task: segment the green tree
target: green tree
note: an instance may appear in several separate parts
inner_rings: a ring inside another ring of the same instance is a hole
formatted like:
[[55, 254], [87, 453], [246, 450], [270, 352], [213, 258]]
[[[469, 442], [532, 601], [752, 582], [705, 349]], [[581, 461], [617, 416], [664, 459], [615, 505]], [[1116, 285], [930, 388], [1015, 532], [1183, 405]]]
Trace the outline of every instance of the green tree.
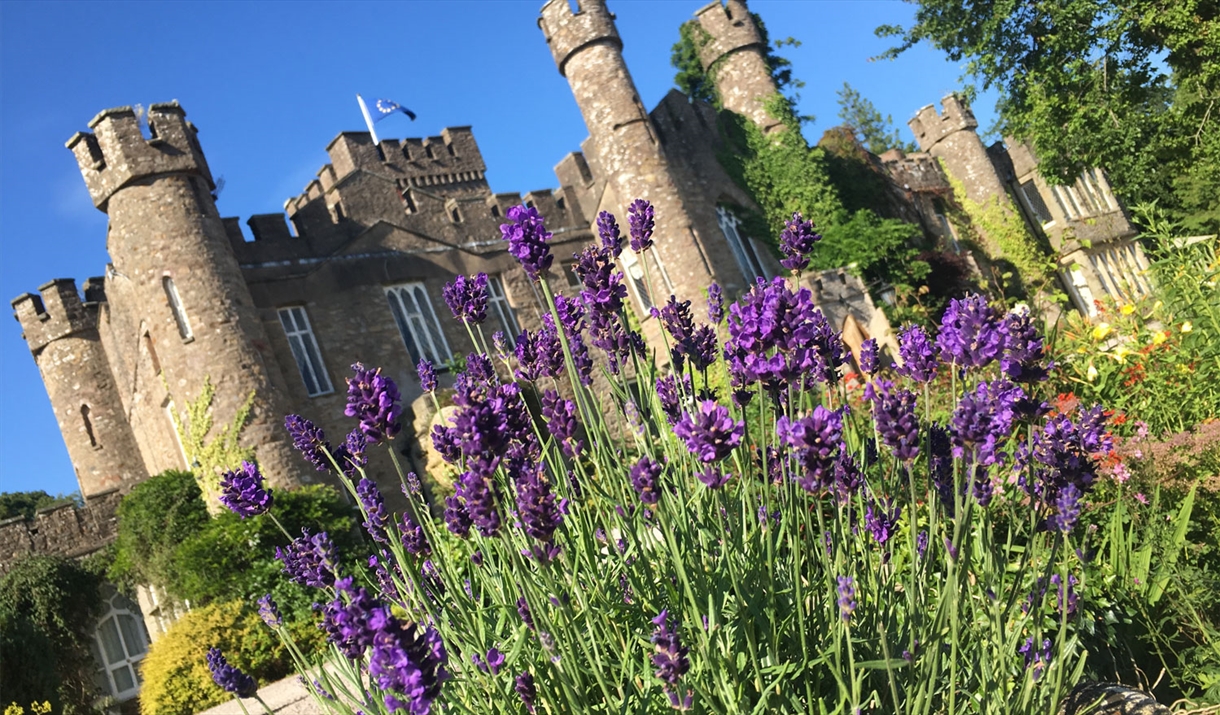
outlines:
[[193, 475], [188, 472], [169, 470], [142, 482], [121, 500], [118, 509], [118, 534], [115, 544], [113, 561], [108, 570], [108, 578], [130, 591], [137, 585], [149, 585], [168, 586], [170, 562], [176, 548], [206, 526], [210, 518], [201, 497], [201, 491]]
[[1192, 233], [1220, 229], [1220, 3], [1210, 0], [917, 0], [918, 8], [911, 27], [881, 26], [878, 35], [896, 37], [900, 42], [881, 56], [892, 58], [924, 40], [947, 53], [953, 61], [965, 61], [968, 99], [981, 87], [998, 89], [1001, 131], [1034, 144], [1044, 176], [1053, 183], [1071, 183], [1085, 169], [1097, 165], [1107, 170], [1117, 192], [1129, 204], [1156, 200]]
[[918, 150], [914, 144], [901, 138], [898, 130], [893, 127], [892, 115], [882, 116], [870, 100], [865, 97], [848, 83], [844, 82], [843, 88], [837, 91], [838, 103], [840, 107], [839, 116], [846, 126], [852, 129], [862, 144], [872, 153], [879, 155], [888, 150], [898, 148], [907, 154]]
[[32, 519], [37, 511], [44, 508], [69, 503], [80, 504], [81, 499], [79, 493], [65, 495], [53, 496], [42, 490], [21, 492], [10, 492], [0, 493], [0, 520], [20, 516], [27, 520]]
[[86, 646], [101, 607], [101, 574], [87, 564], [56, 556], [38, 555], [18, 560], [0, 582], [0, 689], [6, 702], [26, 703], [50, 701], [55, 713], [88, 713], [97, 694], [93, 679], [94, 663]]

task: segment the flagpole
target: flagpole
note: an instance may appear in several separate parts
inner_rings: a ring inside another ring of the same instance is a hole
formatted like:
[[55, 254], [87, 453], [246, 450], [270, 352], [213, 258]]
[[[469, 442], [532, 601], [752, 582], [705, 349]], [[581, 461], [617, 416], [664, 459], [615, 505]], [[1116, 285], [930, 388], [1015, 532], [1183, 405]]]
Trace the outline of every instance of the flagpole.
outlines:
[[375, 146], [379, 145], [379, 140], [374, 129], [374, 123], [366, 104], [360, 94], [357, 94], [357, 99], [368, 129]]

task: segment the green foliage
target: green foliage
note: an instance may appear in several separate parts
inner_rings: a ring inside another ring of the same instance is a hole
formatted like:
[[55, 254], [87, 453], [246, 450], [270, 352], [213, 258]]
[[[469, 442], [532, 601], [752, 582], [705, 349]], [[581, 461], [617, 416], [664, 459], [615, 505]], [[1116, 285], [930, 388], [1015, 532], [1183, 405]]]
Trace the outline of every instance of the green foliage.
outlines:
[[1220, 44], [1220, 13], [1214, 0], [999, 0], [919, 0], [914, 23], [908, 28], [881, 26], [877, 34], [898, 37], [899, 45], [882, 55], [893, 58], [921, 41], [929, 41], [955, 61], [965, 60], [965, 73], [984, 88], [999, 88], [1001, 125], [1006, 133], [1032, 142], [1040, 158], [1042, 174], [1050, 181], [1070, 183], [1088, 167], [1105, 167], [1119, 196], [1129, 204], [1157, 199], [1191, 233], [1213, 232], [1220, 228]]
[[[679, 40], [671, 48], [671, 64], [677, 71], [674, 84], [691, 99], [705, 101], [717, 107], [721, 107], [714, 80], [719, 64], [719, 60], [708, 69], [704, 69], [700, 57], [701, 50], [712, 39], [697, 20], [689, 20], [679, 27]], [[793, 76], [791, 62], [776, 51], [786, 46], [799, 47], [801, 42], [791, 37], [772, 42], [764, 21], [757, 13], [751, 13], [751, 18], [758, 30], [765, 48], [764, 59], [778, 93], [784, 94], [790, 104], [795, 105], [799, 96], [794, 91], [804, 86], [803, 82]], [[799, 121], [812, 122], [815, 117], [802, 115]]]
[[244, 461], [254, 461], [254, 448], [239, 446], [240, 433], [249, 420], [255, 397], [253, 390], [229, 423], [220, 427], [216, 435], [208, 440], [214, 427], [211, 407], [216, 391], [209, 377], [205, 375], [203, 385], [197, 398], [186, 405], [185, 414], [180, 418], [175, 414], [175, 425], [184, 449], [194, 469], [202, 491], [210, 496], [217, 492], [220, 477], [223, 472], [235, 469]]
[[843, 88], [836, 92], [840, 106], [839, 117], [844, 123], [873, 154], [879, 155], [891, 149], [899, 149], [906, 153], [917, 152], [917, 147], [911, 142], [903, 140], [898, 130], [894, 128], [891, 115], [882, 116], [872, 103], [848, 83], [844, 82]]
[[8, 492], [0, 493], [0, 520], [20, 516], [27, 520], [32, 519], [37, 511], [45, 508], [69, 503], [81, 505], [81, 496], [77, 493], [66, 495], [53, 496], [42, 490], [24, 492]]
[[273, 631], [262, 622], [253, 608], [239, 601], [230, 601], [196, 608], [183, 616], [153, 644], [141, 665], [141, 674], [144, 681], [140, 696], [140, 715], [190, 715], [233, 698], [216, 685], [206, 664], [205, 655], [210, 647], [219, 647], [230, 663], [253, 676], [263, 685], [281, 678], [291, 672], [291, 659]]
[[49, 701], [56, 712], [71, 714], [90, 712], [97, 693], [93, 678], [94, 664], [87, 648], [101, 604], [101, 575], [72, 560], [56, 556], [37, 555], [18, 560], [0, 582], [0, 688], [6, 701], [22, 703]]
[[170, 563], [176, 548], [207, 525], [209, 518], [194, 476], [188, 472], [169, 470], [151, 478], [133, 488], [122, 500], [118, 508], [118, 536], [115, 543], [114, 558], [107, 574], [111, 581], [131, 592], [138, 585], [148, 584], [165, 587], [170, 583]]

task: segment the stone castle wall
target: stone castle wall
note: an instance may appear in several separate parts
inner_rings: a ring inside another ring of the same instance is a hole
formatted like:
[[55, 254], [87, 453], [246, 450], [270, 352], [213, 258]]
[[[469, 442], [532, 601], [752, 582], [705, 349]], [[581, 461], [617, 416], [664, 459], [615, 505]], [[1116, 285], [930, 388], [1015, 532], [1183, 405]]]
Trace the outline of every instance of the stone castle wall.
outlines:
[[29, 521], [19, 516], [0, 521], [0, 575], [7, 573], [14, 563], [24, 557], [36, 554], [58, 555], [70, 558], [77, 558], [93, 552], [113, 541], [117, 535], [117, 522], [116, 511], [122, 495], [117, 488], [94, 496], [84, 507], [67, 504], [42, 509]]

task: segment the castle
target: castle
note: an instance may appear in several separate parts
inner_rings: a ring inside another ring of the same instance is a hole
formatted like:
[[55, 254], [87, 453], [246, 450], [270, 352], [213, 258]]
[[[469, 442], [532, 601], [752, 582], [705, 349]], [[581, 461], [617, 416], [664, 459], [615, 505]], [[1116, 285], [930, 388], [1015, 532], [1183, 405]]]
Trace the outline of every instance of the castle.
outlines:
[[[73, 279], [55, 279], [11, 303], [47, 389], [86, 503], [76, 522], [112, 521], [115, 497], [154, 473], [192, 467], [176, 427], [184, 406], [197, 400], [206, 378], [216, 387], [211, 409], [215, 425], [229, 424], [253, 395], [249, 422], [242, 435], [271, 484], [287, 488], [320, 478], [294, 450], [282, 424], [284, 415], [299, 412], [336, 437], [346, 433], [344, 378], [355, 361], [382, 367], [398, 384], [408, 405], [421, 395], [414, 365], [423, 357], [441, 365], [472, 347], [463, 328], [448, 316], [440, 291], [456, 274], [489, 274], [489, 328], [512, 336], [540, 321], [534, 288], [499, 239], [506, 209], [522, 203], [539, 209], [554, 234], [552, 284], [565, 291], [577, 286], [568, 257], [597, 238], [593, 223], [603, 209], [625, 220], [626, 205], [639, 196], [656, 206], [655, 248], [641, 258], [626, 250], [621, 259], [633, 307], [650, 333], [649, 308], [671, 295], [698, 300], [714, 280], [732, 297], [760, 278], [783, 273], [770, 248], [741, 231], [740, 212], [754, 205], [716, 159], [722, 145], [716, 109], [673, 90], [650, 112], [643, 107], [621, 52], [622, 42], [603, 0], [548, 0], [538, 22], [559, 71], [569, 82], [590, 133], [586, 142], [555, 165], [558, 188], [524, 193], [492, 193], [471, 127], [448, 127], [432, 138], [374, 141], [367, 132], [341, 132], [327, 147], [330, 161], [282, 213], [251, 216], [252, 243], [244, 239], [237, 219], [218, 214], [211, 171], [185, 110], [173, 102], [147, 108], [147, 137], [131, 107], [103, 110], [68, 141], [96, 208], [107, 213], [109, 266], [79, 290]], [[995, 201], [1052, 242], [1079, 309], [1089, 311], [1093, 298], [1130, 289], [1143, 257], [1129, 239], [1133, 232], [1099, 171], [1071, 187], [1051, 187], [1041, 179], [1028, 149], [984, 148], [969, 109], [950, 96], [941, 111], [925, 106], [911, 123], [924, 154], [872, 156], [907, 216], [954, 247], [958, 230], [945, 217], [954, 198], [945, 170], [978, 202]], [[781, 131], [762, 103], [778, 92], [765, 62], [765, 48], [743, 0], [717, 0], [695, 14], [710, 40], [701, 51], [725, 110], [744, 116], [766, 131]], [[838, 329], [853, 321], [860, 332], [886, 339], [889, 328], [861, 281], [842, 270], [802, 277]], [[7, 562], [24, 552], [57, 549], [32, 537], [29, 524], [0, 524], [0, 560]], [[370, 465], [388, 497], [397, 491], [388, 460]], [[81, 527], [79, 541], [113, 532]], [[403, 434], [404, 454], [410, 458], [413, 434]], [[649, 293], [641, 260], [656, 283]]]

